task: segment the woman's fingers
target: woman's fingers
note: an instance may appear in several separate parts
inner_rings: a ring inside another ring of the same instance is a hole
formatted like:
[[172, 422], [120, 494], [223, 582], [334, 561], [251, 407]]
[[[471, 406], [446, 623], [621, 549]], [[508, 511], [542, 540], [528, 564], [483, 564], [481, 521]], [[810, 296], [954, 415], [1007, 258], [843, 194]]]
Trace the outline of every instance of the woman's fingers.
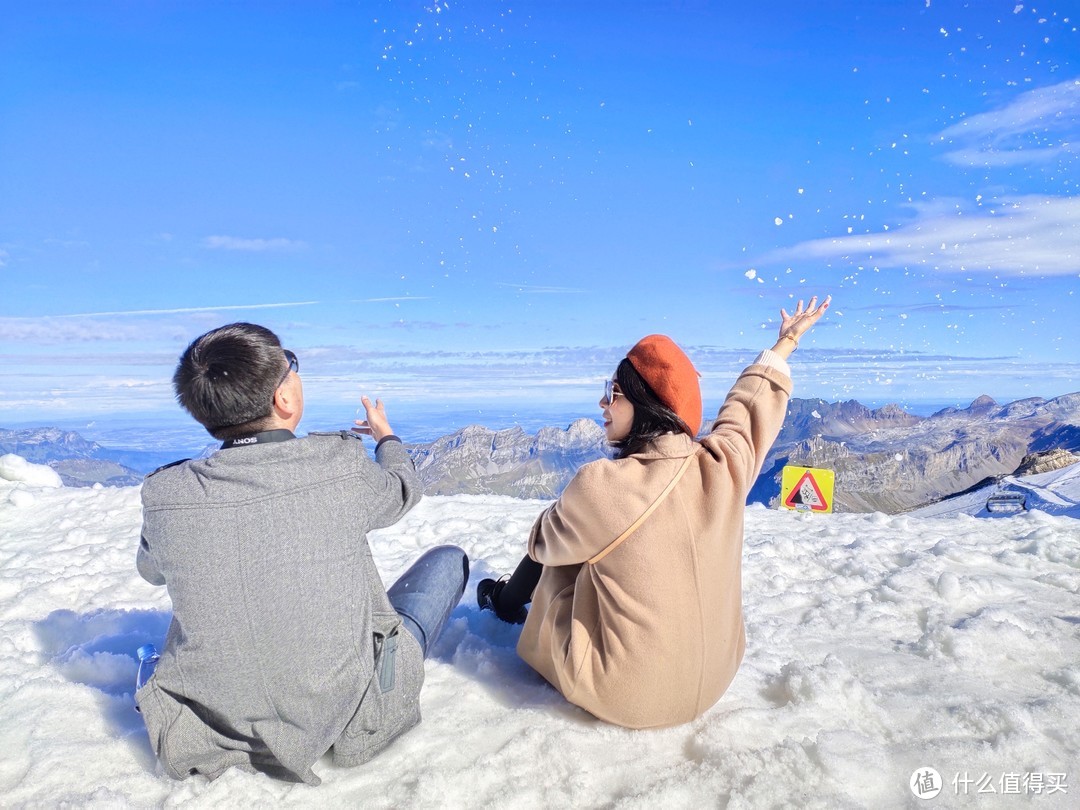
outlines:
[[819, 320], [828, 308], [831, 301], [831, 296], [826, 296], [819, 307], [818, 303], [819, 297], [815, 295], [807, 302], [800, 298], [793, 313], [789, 313], [783, 306], [780, 311], [782, 321], [780, 329], [780, 334], [791, 333], [797, 338], [803, 334]]

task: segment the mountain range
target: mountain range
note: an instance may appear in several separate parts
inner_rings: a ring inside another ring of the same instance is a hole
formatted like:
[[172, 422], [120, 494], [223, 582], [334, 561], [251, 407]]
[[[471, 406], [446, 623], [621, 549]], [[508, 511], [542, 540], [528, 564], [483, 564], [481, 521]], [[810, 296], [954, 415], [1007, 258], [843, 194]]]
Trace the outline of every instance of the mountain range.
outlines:
[[[927, 417], [916, 416], [893, 404], [872, 410], [855, 401], [829, 403], [819, 399], [792, 399], [782, 431], [766, 459], [763, 472], [750, 493], [749, 501], [775, 505], [779, 495], [781, 472], [785, 465], [831, 468], [835, 477], [834, 507], [837, 511], [898, 513], [911, 510], [1014, 473], [1030, 455], [1033, 461], [1052, 450], [1080, 451], [1080, 393], [1049, 399], [1029, 398], [1001, 406], [987, 395], [977, 398], [966, 408], [947, 408]], [[550, 498], [559, 494], [582, 463], [601, 457], [607, 452], [601, 428], [594, 421], [581, 419], [564, 430], [545, 428], [532, 437], [519, 429], [496, 431], [472, 425], [431, 443], [408, 446], [429, 494], [475, 493]], [[1058, 464], [1074, 458], [1068, 453], [1057, 456]]]
[[96, 483], [108, 486], [128, 486], [140, 483], [146, 473], [167, 461], [153, 462], [160, 456], [142, 451], [113, 449], [85, 439], [79, 433], [54, 427], [44, 427], [18, 430], [0, 429], [0, 455], [11, 453], [37, 464], [46, 464], [55, 470], [67, 486], [90, 486]]
[[[829, 468], [835, 475], [834, 507], [837, 511], [898, 513], [914, 509], [992, 484], [1006, 475], [1021, 474], [1025, 458], [1030, 469], [1074, 463], [1080, 450], [1080, 392], [1051, 399], [1029, 398], [1003, 405], [984, 395], [965, 408], [947, 408], [927, 417], [916, 416], [893, 404], [872, 410], [855, 401], [829, 403], [819, 399], [791, 399], [785, 423], [747, 500], [774, 505], [779, 496], [781, 471], [785, 465]], [[429, 443], [406, 444], [429, 495], [494, 494], [547, 499], [557, 497], [581, 465], [609, 454], [602, 429], [594, 420], [578, 419], [564, 429], [546, 426], [532, 435], [517, 427], [498, 431], [471, 424]], [[55, 468], [67, 485], [136, 485], [145, 473], [170, 460], [159, 453], [107, 448], [56, 427], [17, 431], [0, 429], [0, 454], [11, 453]]]
[[1080, 451], [1080, 392], [1049, 399], [1029, 398], [1002, 405], [983, 395], [963, 409], [947, 408], [927, 417], [913, 416], [892, 405], [872, 411], [854, 401], [830, 405], [820, 400], [792, 400], [789, 418], [750, 497], [767, 503], [774, 494], [772, 484], [785, 464], [832, 469], [835, 476], [835, 507], [838, 511], [899, 513], [940, 500], [993, 478], [1014, 473], [1029, 454], [1055, 450]]

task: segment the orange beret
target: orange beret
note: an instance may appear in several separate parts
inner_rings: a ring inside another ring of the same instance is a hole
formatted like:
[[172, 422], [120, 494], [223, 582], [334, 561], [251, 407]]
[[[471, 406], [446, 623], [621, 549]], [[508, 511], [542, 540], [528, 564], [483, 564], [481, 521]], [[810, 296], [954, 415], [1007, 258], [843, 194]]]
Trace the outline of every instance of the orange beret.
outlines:
[[675, 413], [687, 426], [692, 436], [696, 436], [702, 424], [702, 401], [699, 380], [700, 375], [686, 354], [668, 336], [656, 334], [641, 339], [629, 352], [627, 357], [635, 369], [654, 391], [662, 403]]

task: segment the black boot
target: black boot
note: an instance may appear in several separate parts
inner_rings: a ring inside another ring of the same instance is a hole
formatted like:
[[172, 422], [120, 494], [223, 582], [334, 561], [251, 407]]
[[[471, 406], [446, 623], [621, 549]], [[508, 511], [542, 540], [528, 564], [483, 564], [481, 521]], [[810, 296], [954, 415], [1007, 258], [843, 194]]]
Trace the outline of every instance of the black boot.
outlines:
[[528, 612], [524, 606], [520, 606], [513, 610], [507, 610], [501, 609], [499, 602], [500, 595], [508, 580], [483, 579], [477, 585], [477, 602], [481, 610], [490, 610], [502, 621], [513, 624], [523, 624], [527, 618]]

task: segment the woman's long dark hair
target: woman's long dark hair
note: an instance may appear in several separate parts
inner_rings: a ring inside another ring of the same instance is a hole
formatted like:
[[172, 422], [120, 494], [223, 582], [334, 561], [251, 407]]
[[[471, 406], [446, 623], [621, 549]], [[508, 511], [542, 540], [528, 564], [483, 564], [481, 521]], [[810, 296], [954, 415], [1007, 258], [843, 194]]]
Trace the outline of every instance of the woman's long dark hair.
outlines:
[[629, 434], [624, 439], [612, 443], [616, 458], [624, 458], [640, 451], [650, 442], [667, 433], [685, 433], [693, 438], [694, 434], [681, 418], [661, 402], [653, 390], [632, 365], [629, 359], [624, 358], [617, 368], [614, 378], [623, 394], [634, 407], [634, 416]]

